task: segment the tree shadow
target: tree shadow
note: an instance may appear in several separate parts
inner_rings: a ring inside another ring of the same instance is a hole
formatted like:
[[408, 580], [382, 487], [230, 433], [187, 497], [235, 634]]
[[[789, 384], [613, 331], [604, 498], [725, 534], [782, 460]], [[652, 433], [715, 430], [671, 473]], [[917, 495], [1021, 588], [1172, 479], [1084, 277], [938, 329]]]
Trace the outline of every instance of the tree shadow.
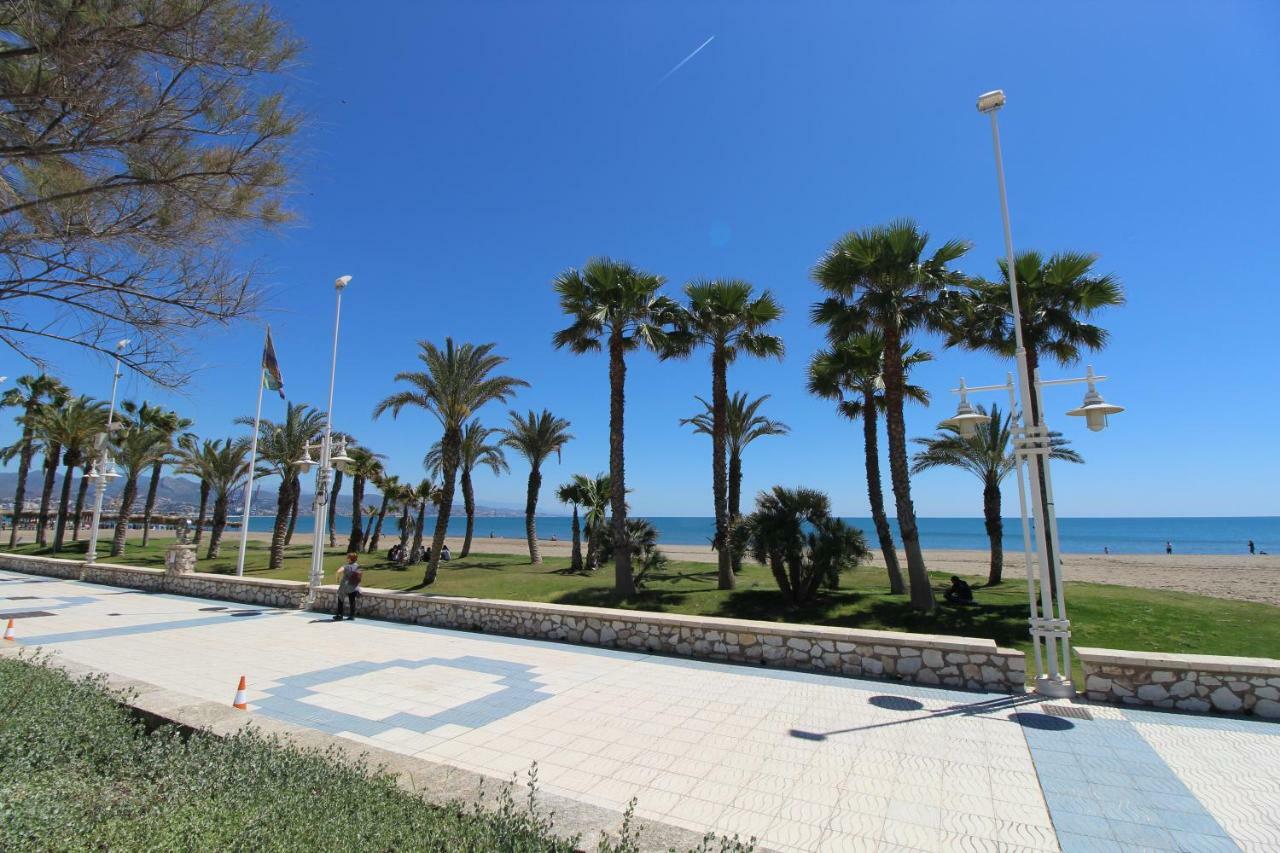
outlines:
[[686, 591], [644, 589], [631, 597], [620, 597], [612, 587], [596, 586], [567, 591], [552, 599], [552, 603], [571, 605], [640, 610], [664, 612], [671, 608], [683, 604], [689, 597]]

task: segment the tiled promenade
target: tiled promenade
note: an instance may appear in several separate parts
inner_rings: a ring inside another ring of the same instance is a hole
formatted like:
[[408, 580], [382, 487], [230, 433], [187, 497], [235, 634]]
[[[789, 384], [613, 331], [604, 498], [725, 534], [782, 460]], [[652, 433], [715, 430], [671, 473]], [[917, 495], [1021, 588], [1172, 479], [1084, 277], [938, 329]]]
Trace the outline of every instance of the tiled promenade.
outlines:
[[241, 673], [249, 679], [250, 712], [505, 779], [536, 761], [543, 790], [619, 811], [635, 796], [641, 816], [686, 828], [757, 836], [763, 849], [817, 851], [862, 850], [1280, 850], [1280, 728], [1278, 724], [1087, 706], [1092, 719], [1059, 715], [1065, 703], [786, 672], [368, 621], [333, 623], [315, 614], [270, 610], [0, 572], [0, 620], [17, 614], [21, 644], [43, 647], [72, 661], [202, 699], [229, 703]]

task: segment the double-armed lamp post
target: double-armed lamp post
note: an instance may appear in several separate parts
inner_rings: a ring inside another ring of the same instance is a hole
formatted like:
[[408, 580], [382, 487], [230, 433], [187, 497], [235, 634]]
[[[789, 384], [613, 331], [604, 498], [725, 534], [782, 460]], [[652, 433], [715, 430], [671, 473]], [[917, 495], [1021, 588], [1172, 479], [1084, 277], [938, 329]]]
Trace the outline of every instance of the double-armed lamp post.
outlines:
[[[1090, 364], [1085, 377], [1043, 381], [1028, 375], [1007, 196], [996, 112], [1006, 103], [1004, 92], [997, 90], [978, 97], [978, 110], [990, 116], [1004, 234], [1016, 353], [1017, 383], [1011, 373], [1003, 385], [967, 387], [962, 379], [959, 389], [953, 389], [961, 397], [956, 415], [943, 423], [955, 427], [963, 437], [973, 437], [978, 427], [991, 419], [968, 403], [968, 393], [1004, 391], [1009, 395], [1021, 517], [1032, 636], [1036, 669], [1035, 691], [1049, 697], [1074, 696], [1070, 657], [1070, 627], [1065, 604], [1060, 543], [1050, 470], [1051, 434], [1043, 419], [1042, 387], [1086, 383], [1087, 391], [1082, 405], [1066, 414], [1084, 417], [1089, 430], [1099, 431], [1107, 425], [1107, 417], [1124, 409], [1104, 402], [1095, 385], [1107, 378], [1095, 375]], [[1028, 490], [1030, 494], [1031, 518], [1028, 514]]]
[[[105, 431], [97, 435], [95, 439], [96, 456], [87, 475], [96, 485], [95, 502], [89, 541], [86, 553], [86, 564], [92, 564], [96, 559], [101, 517], [108, 480], [120, 477], [111, 454], [111, 446], [115, 432], [121, 425], [115, 422], [114, 415], [117, 396], [118, 382], [122, 374], [121, 353], [131, 344], [127, 338], [117, 342], [114, 359], [112, 391], [108, 417]], [[76, 518], [75, 524], [80, 525], [80, 519]]]

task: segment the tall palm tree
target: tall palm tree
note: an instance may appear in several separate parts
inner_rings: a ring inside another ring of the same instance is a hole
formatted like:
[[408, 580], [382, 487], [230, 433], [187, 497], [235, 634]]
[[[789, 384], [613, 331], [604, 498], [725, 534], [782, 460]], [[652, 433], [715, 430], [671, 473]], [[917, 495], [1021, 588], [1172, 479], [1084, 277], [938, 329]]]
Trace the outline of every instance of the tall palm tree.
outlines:
[[[328, 502], [327, 517], [329, 548], [336, 548], [336, 522], [337, 504], [344, 478], [344, 470], [335, 468], [333, 472], [333, 482]], [[332, 432], [332, 443], [345, 442], [348, 456], [356, 446], [356, 439], [348, 433], [338, 432]]]
[[37, 446], [34, 435], [34, 426], [37, 413], [47, 405], [55, 404], [70, 395], [69, 389], [57, 378], [42, 373], [36, 376], [26, 375], [19, 377], [12, 388], [0, 395], [0, 407], [21, 408], [21, 413], [14, 419], [22, 429], [21, 437], [15, 444], [0, 451], [0, 461], [8, 463], [17, 455], [19, 462], [15, 486], [13, 523], [10, 534], [9, 548], [16, 546], [25, 497], [26, 482]]
[[428, 505], [438, 504], [441, 493], [440, 487], [427, 478], [423, 478], [413, 489], [412, 499], [418, 510], [417, 520], [414, 529], [412, 546], [409, 552], [412, 555], [418, 553], [422, 545], [425, 526], [426, 512]]
[[583, 570], [583, 562], [581, 528], [579, 513], [579, 506], [586, 503], [587, 497], [586, 485], [587, 479], [582, 475], [574, 475], [569, 482], [562, 484], [557, 488], [556, 495], [558, 501], [572, 506], [571, 537], [572, 543], [570, 572], [579, 573]]
[[615, 591], [623, 597], [634, 595], [636, 590], [627, 543], [624, 437], [626, 352], [642, 347], [662, 352], [667, 344], [669, 328], [679, 314], [679, 308], [672, 300], [657, 293], [665, 280], [662, 276], [644, 272], [627, 263], [604, 258], [588, 260], [582, 269], [568, 269], [556, 277], [554, 284], [562, 310], [572, 321], [569, 326], [555, 333], [553, 341], [556, 348], [567, 348], [578, 354], [598, 351], [607, 346], [610, 390], [610, 445], [609, 464], [612, 512], [612, 535], [617, 553]]
[[[1024, 363], [1028, 380], [1034, 383], [1041, 360], [1047, 356], [1065, 366], [1079, 362], [1084, 350], [1097, 351], [1106, 345], [1110, 333], [1089, 321], [1101, 309], [1120, 306], [1126, 302], [1121, 284], [1116, 277], [1093, 270], [1098, 256], [1079, 252], [1059, 252], [1046, 259], [1039, 251], [1025, 251], [1014, 256], [1025, 354]], [[948, 333], [947, 345], [989, 350], [1008, 357], [1017, 355], [1006, 259], [999, 260], [1002, 281], [969, 280], [967, 288], [946, 302], [945, 326]], [[1036, 459], [1041, 487], [1039, 498], [1047, 516], [1048, 501], [1043, 458]], [[1056, 560], [1049, 530], [1044, 531], [1051, 583], [1055, 582]], [[1039, 404], [1034, 394], [1030, 397], [1033, 419], [1040, 422]]]
[[210, 463], [217, 450], [218, 442], [206, 439], [202, 442], [198, 441], [195, 436], [188, 434], [180, 438], [176, 455], [176, 473], [189, 475], [197, 478], [199, 485], [199, 502], [193, 544], [200, 545], [207, 517], [208, 502], [212, 488]]
[[376, 514], [376, 522], [372, 527], [371, 535], [367, 537], [365, 549], [367, 553], [373, 553], [377, 550], [384, 521], [390, 507], [397, 498], [397, 494], [400, 486], [399, 476], [382, 473], [373, 481], [381, 496], [380, 506]]
[[[917, 473], [939, 467], [952, 467], [972, 472], [983, 483], [983, 501], [985, 525], [990, 544], [990, 564], [987, 586], [996, 585], [1002, 581], [1003, 551], [1002, 544], [1003, 530], [1000, 484], [1015, 467], [1015, 459], [1012, 449], [1012, 417], [993, 404], [988, 423], [979, 427], [975, 435], [965, 438], [956, 426], [944, 425], [934, 437], [913, 439], [924, 448], [913, 457], [912, 472]], [[1066, 446], [1070, 443], [1058, 433], [1050, 433], [1050, 458], [1075, 463], [1083, 463], [1083, 458], [1075, 451]], [[985, 414], [982, 406], [977, 406], [978, 411]]]
[[[140, 405], [131, 401], [123, 401], [122, 406], [125, 421], [131, 420], [153, 429], [169, 438], [172, 450], [181, 433], [193, 424], [191, 420], [180, 416], [174, 411], [144, 402]], [[153, 463], [146, 497], [144, 502], [142, 544], [145, 548], [149, 541], [150, 524], [157, 498], [163, 467], [167, 464], [174, 464], [178, 458], [171, 453]]]
[[[296, 501], [296, 491], [300, 491], [300, 482], [296, 462], [303, 457], [308, 443], [312, 442], [324, 427], [325, 415], [303, 403], [291, 403], [287, 405], [284, 421], [276, 422], [265, 419], [261, 421], [258, 451], [259, 467], [255, 477], [278, 476], [281, 480], [277, 496], [277, 510], [273, 526], [269, 562], [269, 570], [278, 570], [283, 564], [290, 512]], [[236, 423], [252, 425], [253, 418], [238, 418]]]
[[536, 534], [536, 509], [542, 480], [541, 465], [554, 451], [559, 461], [563, 447], [574, 437], [568, 431], [570, 424], [568, 420], [554, 416], [549, 410], [544, 409], [540, 414], [530, 410], [525, 417], [514, 411], [509, 412], [509, 426], [501, 431], [503, 436], [501, 444], [515, 451], [530, 463], [525, 512], [526, 533], [531, 563], [536, 565], [542, 562]]
[[81, 521], [84, 516], [84, 507], [90, 480], [88, 475], [93, 465], [93, 453], [86, 453], [82, 459], [81, 468], [81, 477], [77, 492], [73, 515], [74, 522], [72, 530], [72, 541], [79, 541], [82, 526]]
[[929, 237], [913, 220], [903, 219], [849, 233], [834, 244], [813, 269], [813, 278], [830, 296], [812, 308], [813, 321], [826, 325], [828, 339], [833, 343], [865, 331], [878, 331], [884, 338], [883, 378], [889, 462], [899, 528], [907, 558], [911, 605], [922, 613], [932, 611], [935, 602], [921, 549], [911, 493], [904, 409], [906, 374], [902, 359], [902, 342], [911, 331], [938, 323], [937, 296], [948, 286], [964, 282], [964, 276], [948, 267], [967, 252], [970, 244], [959, 240], [948, 241], [926, 256]]
[[394, 495], [394, 500], [401, 508], [401, 516], [398, 525], [400, 535], [399, 544], [402, 552], [407, 552], [409, 540], [413, 533], [414, 524], [413, 519], [413, 512], [416, 507], [416, 488], [413, 484], [405, 483], [399, 485]]
[[713, 546], [718, 551], [718, 588], [733, 589], [736, 585], [732, 556], [728, 543], [727, 475], [726, 470], [728, 415], [727, 369], [740, 353], [762, 357], [783, 357], [784, 347], [781, 337], [765, 332], [766, 328], [782, 317], [782, 309], [767, 290], [756, 297], [750, 284], [736, 280], [691, 281], [684, 290], [689, 303], [680, 316], [679, 329], [671, 337], [668, 355], [684, 355], [701, 345], [709, 348], [712, 371], [711, 415], [712, 459], [712, 486], [715, 523]]
[[55, 553], [62, 549], [70, 507], [70, 498], [75, 469], [84, 463], [86, 449], [92, 446], [95, 437], [105, 429], [107, 417], [107, 403], [84, 396], [69, 399], [59, 407], [45, 407], [37, 415], [36, 430], [47, 446], [57, 446], [61, 448], [64, 470], [57, 512], [53, 548]]
[[[612, 503], [612, 482], [610, 474], [602, 473], [590, 478], [575, 474], [574, 480], [582, 487], [584, 514], [583, 522], [586, 534], [587, 544], [585, 560], [587, 569], [593, 571], [599, 567], [601, 546]], [[624, 502], [624, 514], [626, 510]]]
[[[770, 396], [765, 394], [752, 401], [745, 392], [734, 392], [729, 398], [726, 408], [726, 439], [728, 454], [727, 511], [730, 529], [741, 516], [742, 454], [746, 447], [758, 438], [786, 435], [790, 430], [786, 423], [759, 415], [759, 409]], [[714, 435], [713, 404], [700, 397], [695, 397], [704, 407], [704, 411], [691, 417], [679, 420], [681, 425], [692, 425], [696, 434]], [[741, 552], [730, 548], [733, 573], [738, 574], [741, 567]]]
[[[497, 476], [510, 470], [500, 443], [490, 443], [489, 438], [499, 430], [482, 426], [478, 420], [472, 420], [463, 428], [458, 467], [466, 517], [465, 535], [460, 556], [465, 558], [470, 553], [473, 537], [476, 507], [472, 475], [473, 468], [481, 465], [486, 466]], [[437, 441], [428, 451], [423, 461], [424, 468], [432, 477], [441, 478], [443, 473], [443, 442]]]
[[206, 558], [211, 559], [219, 557], [221, 541], [227, 524], [229, 502], [231, 495], [244, 486], [244, 481], [250, 474], [248, 460], [250, 446], [248, 440], [228, 438], [204, 443], [208, 447], [206, 471], [214, 498], [212, 524]]
[[125, 478], [110, 556], [118, 556], [123, 553], [131, 512], [138, 493], [138, 479], [143, 472], [149, 470], [157, 460], [165, 458], [170, 450], [170, 439], [166, 434], [138, 423], [133, 423], [116, 432], [115, 447], [116, 462], [124, 469]]
[[[878, 431], [878, 416], [885, 408], [883, 373], [884, 339], [878, 332], [870, 332], [851, 336], [813, 355], [809, 369], [808, 390], [817, 396], [838, 401], [837, 412], [851, 420], [863, 419], [864, 459], [869, 503], [880, 546], [886, 565], [892, 594], [903, 594], [906, 590], [884, 504], [879, 464]], [[901, 360], [905, 371], [932, 358], [929, 353], [913, 349], [904, 340]], [[903, 399], [928, 404], [929, 394], [923, 387], [906, 382], [903, 387]]]
[[457, 473], [459, 467], [464, 426], [482, 406], [491, 402], [505, 403], [519, 387], [528, 387], [528, 383], [515, 377], [494, 374], [508, 359], [493, 353], [494, 344], [455, 344], [452, 338], [447, 338], [443, 350], [426, 341], [420, 342], [419, 358], [425, 370], [398, 372], [394, 381], [406, 383], [410, 388], [392, 394], [376, 405], [374, 418], [389, 410], [394, 418], [406, 407], [422, 408], [437, 418], [443, 428], [441, 501], [433, 538], [430, 561], [423, 580], [426, 586], [434, 582], [451, 512]]
[[348, 552], [359, 552], [362, 548], [365, 536], [362, 526], [363, 502], [366, 484], [375, 480], [382, 472], [382, 460], [384, 456], [362, 447], [353, 447], [348, 449], [348, 454], [352, 461], [347, 467], [352, 479], [352, 518]]

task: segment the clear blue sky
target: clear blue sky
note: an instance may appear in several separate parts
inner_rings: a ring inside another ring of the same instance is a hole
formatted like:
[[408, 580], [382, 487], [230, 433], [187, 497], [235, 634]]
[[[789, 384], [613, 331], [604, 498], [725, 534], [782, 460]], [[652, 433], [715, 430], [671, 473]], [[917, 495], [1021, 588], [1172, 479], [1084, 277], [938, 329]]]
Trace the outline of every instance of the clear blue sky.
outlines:
[[[336, 407], [337, 424], [391, 458], [390, 469], [413, 479], [438, 427], [425, 413], [370, 420], [395, 371], [413, 368], [419, 338], [495, 341], [513, 373], [532, 382], [515, 406], [548, 408], [572, 421], [576, 439], [547, 470], [542, 506], [552, 507], [552, 486], [570, 474], [607, 468], [607, 378], [604, 358], [553, 351], [550, 335], [564, 323], [549, 283], [558, 271], [602, 253], [668, 276], [672, 295], [690, 277], [741, 277], [775, 293], [789, 312], [780, 327], [789, 351], [783, 363], [738, 363], [729, 387], [774, 395], [767, 411], [792, 425], [792, 437], [760, 441], [746, 454], [746, 493], [780, 482], [822, 488], [842, 514], [867, 514], [860, 431], [803, 391], [804, 365], [822, 337], [805, 319], [817, 292], [808, 269], [847, 230], [910, 214], [938, 238], [964, 237], [976, 244], [963, 269], [992, 276], [1002, 247], [989, 130], [973, 101], [985, 89], [1004, 87], [1010, 100], [1001, 118], [1017, 247], [1090, 251], [1125, 284], [1130, 303], [1101, 317], [1114, 343], [1091, 360], [1112, 378], [1101, 390], [1130, 409], [1099, 435], [1054, 416], [1090, 464], [1055, 468], [1062, 515], [1280, 515], [1275, 434], [1280, 415], [1280, 239], [1279, 11], [1271, 3], [1087, 3], [1053, 8], [1015, 3], [503, 3], [361, 4], [291, 0], [275, 4], [309, 46], [289, 88], [311, 118], [297, 146], [296, 225], [252, 239], [239, 256], [263, 267], [274, 289], [270, 314], [290, 399], [324, 403], [335, 276], [348, 273]], [[676, 426], [711, 385], [707, 358], [662, 364], [644, 353], [630, 359], [627, 457], [634, 512], [642, 514], [709, 515], [709, 441]], [[248, 325], [195, 341], [203, 369], [179, 397], [129, 381], [127, 394], [171, 403], [196, 417], [201, 434], [231, 434], [233, 417], [252, 413], [261, 330]], [[907, 412], [910, 434], [926, 434], [953, 410], [955, 382], [1000, 382], [1009, 366], [993, 356], [942, 350], [937, 340], [920, 339], [938, 358], [915, 374], [936, 402]], [[979, 485], [966, 474], [938, 472], [915, 479], [916, 507], [925, 516], [981, 515]], [[107, 396], [110, 367], [70, 352], [55, 361], [77, 390]], [[509, 478], [478, 477], [480, 502], [521, 502], [527, 470], [517, 461]], [[1052, 392], [1050, 414], [1078, 405], [1079, 390]], [[713, 34], [715, 41], [659, 86], [663, 74]], [[495, 405], [481, 415], [496, 425], [506, 413]]]

